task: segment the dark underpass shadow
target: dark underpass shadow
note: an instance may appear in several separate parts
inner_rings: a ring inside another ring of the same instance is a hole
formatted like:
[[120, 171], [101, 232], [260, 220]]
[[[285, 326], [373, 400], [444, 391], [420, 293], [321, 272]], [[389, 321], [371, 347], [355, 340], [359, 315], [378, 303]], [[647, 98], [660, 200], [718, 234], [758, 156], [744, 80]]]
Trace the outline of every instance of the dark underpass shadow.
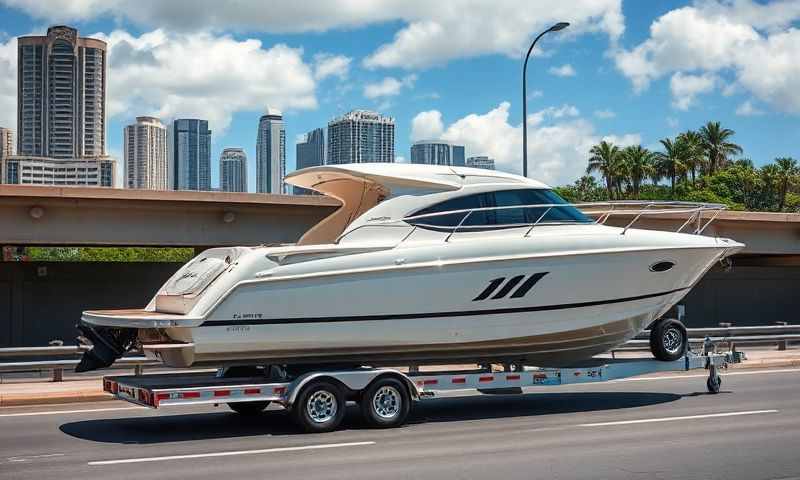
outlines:
[[[266, 435], [291, 435], [301, 433], [285, 410], [270, 409], [255, 417], [248, 417], [230, 412], [222, 406], [218, 412], [101, 419], [89, 420], [66, 423], [59, 427], [62, 432], [73, 437], [96, 442], [127, 444], [149, 444]], [[416, 403], [408, 420], [410, 425], [423, 423], [539, 416], [632, 408], [661, 404], [678, 400], [682, 395], [666, 393], [636, 392], [571, 392], [567, 393], [531, 393], [519, 395], [490, 395], [429, 399]], [[364, 427], [356, 407], [350, 405], [341, 429], [359, 429]]]

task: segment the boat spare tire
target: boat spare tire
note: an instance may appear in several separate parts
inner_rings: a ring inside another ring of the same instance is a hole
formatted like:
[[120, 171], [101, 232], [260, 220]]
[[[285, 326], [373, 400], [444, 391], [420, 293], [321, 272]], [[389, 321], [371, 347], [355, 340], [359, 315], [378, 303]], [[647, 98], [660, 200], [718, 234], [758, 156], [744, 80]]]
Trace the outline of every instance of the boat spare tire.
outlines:
[[658, 360], [667, 361], [673, 361], [682, 357], [688, 349], [688, 334], [686, 329], [682, 323], [674, 319], [661, 319], [652, 326], [650, 334], [650, 347], [653, 354]]

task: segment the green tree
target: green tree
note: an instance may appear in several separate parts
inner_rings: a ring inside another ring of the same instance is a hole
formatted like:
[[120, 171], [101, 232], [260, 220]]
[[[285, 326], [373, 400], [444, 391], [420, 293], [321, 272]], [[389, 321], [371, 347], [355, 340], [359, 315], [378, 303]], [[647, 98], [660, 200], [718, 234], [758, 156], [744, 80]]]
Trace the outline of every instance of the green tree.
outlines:
[[703, 146], [703, 141], [701, 136], [697, 131], [689, 130], [679, 135], [679, 137], [686, 145], [686, 153], [683, 162], [688, 172], [691, 176], [692, 185], [696, 185], [696, 180], [697, 172], [703, 170], [707, 163]]
[[664, 151], [655, 153], [658, 166], [670, 179], [670, 186], [671, 194], [674, 198], [675, 190], [676, 178], [684, 172], [686, 168], [684, 162], [687, 146], [679, 137], [674, 141], [668, 138], [663, 139], [659, 142], [662, 144]]
[[643, 179], [651, 178], [656, 170], [654, 162], [654, 154], [640, 145], [629, 146], [624, 149], [622, 153], [626, 166], [626, 172], [631, 184], [633, 197], [639, 199], [640, 189]]
[[788, 157], [783, 157], [775, 159], [775, 164], [777, 168], [776, 174], [780, 183], [778, 211], [783, 211], [786, 204], [786, 198], [791, 184], [795, 183], [800, 172], [800, 170], [795, 159]]
[[617, 177], [621, 172], [623, 164], [620, 148], [611, 143], [604, 140], [591, 148], [589, 162], [586, 173], [591, 174], [598, 171], [605, 180], [609, 198], [613, 199], [614, 195], [614, 188], [616, 184]]
[[729, 141], [731, 137], [736, 133], [733, 130], [721, 127], [720, 122], [709, 122], [700, 129], [699, 134], [702, 141], [702, 146], [705, 151], [708, 162], [708, 173], [713, 175], [718, 168], [722, 168], [725, 164], [729, 156], [742, 153], [742, 148], [738, 145]]

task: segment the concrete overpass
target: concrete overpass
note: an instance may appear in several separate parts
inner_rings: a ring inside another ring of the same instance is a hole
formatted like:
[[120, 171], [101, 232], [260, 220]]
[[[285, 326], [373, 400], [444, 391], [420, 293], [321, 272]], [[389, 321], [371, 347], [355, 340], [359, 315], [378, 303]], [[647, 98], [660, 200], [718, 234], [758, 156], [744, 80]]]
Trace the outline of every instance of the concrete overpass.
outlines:
[[0, 244], [34, 246], [150, 246], [197, 247], [247, 245], [294, 242], [309, 228], [334, 211], [339, 205], [338, 201], [322, 196], [297, 196], [215, 192], [159, 191], [77, 187], [61, 187], [10, 185], [0, 185]]

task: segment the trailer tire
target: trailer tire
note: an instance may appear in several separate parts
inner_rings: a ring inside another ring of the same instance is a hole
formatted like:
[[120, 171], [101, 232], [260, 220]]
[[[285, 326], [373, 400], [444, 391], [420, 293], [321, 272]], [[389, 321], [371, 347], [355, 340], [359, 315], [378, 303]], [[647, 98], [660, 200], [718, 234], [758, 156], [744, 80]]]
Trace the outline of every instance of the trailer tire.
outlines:
[[686, 329], [680, 321], [673, 319], [663, 319], [656, 322], [651, 329], [650, 338], [650, 349], [656, 359], [664, 361], [673, 361], [682, 357], [686, 352], [688, 348], [688, 334]]
[[291, 408], [295, 422], [305, 431], [311, 433], [320, 433], [335, 430], [340, 424], [344, 416], [346, 403], [345, 396], [341, 388], [332, 382], [324, 380], [314, 380], [302, 388]]
[[248, 402], [235, 402], [226, 404], [231, 410], [241, 415], [248, 416], [254, 416], [259, 414], [268, 407], [271, 401], [252, 401]]
[[395, 378], [385, 377], [374, 381], [363, 391], [360, 401], [361, 414], [365, 422], [370, 426], [378, 428], [388, 428], [400, 426], [404, 423], [410, 411], [411, 399], [407, 386], [401, 381]]

